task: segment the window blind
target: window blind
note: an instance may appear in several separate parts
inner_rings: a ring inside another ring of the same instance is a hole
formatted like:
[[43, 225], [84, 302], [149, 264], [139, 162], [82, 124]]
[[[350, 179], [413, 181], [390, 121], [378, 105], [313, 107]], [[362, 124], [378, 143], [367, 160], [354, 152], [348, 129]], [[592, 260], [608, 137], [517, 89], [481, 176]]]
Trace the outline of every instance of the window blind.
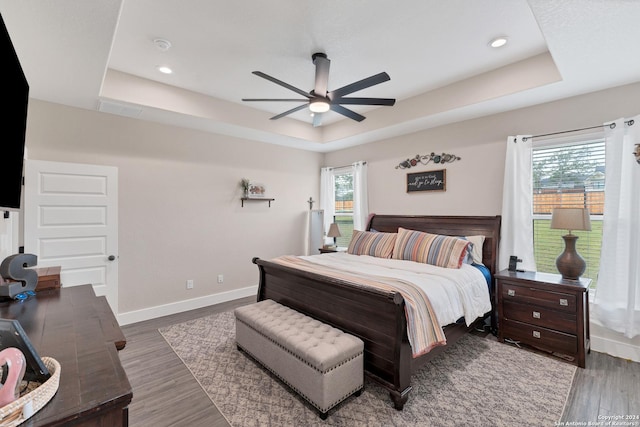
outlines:
[[556, 207], [588, 207], [591, 215], [592, 231], [573, 231], [572, 233], [578, 236], [577, 249], [587, 263], [587, 269], [583, 276], [593, 279], [592, 288], [596, 286], [602, 235], [602, 217], [604, 208], [605, 148], [603, 139], [577, 143], [540, 147], [534, 147], [532, 156], [533, 174], [534, 252], [538, 271], [557, 273], [555, 259], [564, 249], [564, 241], [561, 236], [568, 232], [564, 230], [549, 229], [552, 209]]

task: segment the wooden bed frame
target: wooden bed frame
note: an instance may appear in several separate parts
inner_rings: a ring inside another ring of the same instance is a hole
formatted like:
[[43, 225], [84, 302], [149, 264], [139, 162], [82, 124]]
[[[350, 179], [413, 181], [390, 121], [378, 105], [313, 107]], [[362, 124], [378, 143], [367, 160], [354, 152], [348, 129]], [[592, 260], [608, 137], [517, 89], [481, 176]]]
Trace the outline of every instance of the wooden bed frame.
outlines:
[[[388, 389], [396, 409], [402, 410], [411, 389], [411, 375], [420, 367], [444, 350], [446, 346], [436, 347], [428, 353], [417, 358], [413, 358], [407, 334], [404, 300], [400, 293], [355, 287], [349, 282], [291, 268], [254, 257], [253, 262], [258, 265], [260, 275], [258, 300], [271, 299], [361, 338], [365, 344], [365, 372]], [[497, 271], [497, 263], [501, 216], [420, 216], [374, 215], [367, 229], [383, 232], [397, 232], [399, 227], [439, 234], [459, 236], [484, 235], [483, 262], [494, 276]], [[452, 344], [470, 329], [463, 323], [450, 325], [444, 328], [448, 344]], [[494, 301], [492, 280], [492, 305]]]

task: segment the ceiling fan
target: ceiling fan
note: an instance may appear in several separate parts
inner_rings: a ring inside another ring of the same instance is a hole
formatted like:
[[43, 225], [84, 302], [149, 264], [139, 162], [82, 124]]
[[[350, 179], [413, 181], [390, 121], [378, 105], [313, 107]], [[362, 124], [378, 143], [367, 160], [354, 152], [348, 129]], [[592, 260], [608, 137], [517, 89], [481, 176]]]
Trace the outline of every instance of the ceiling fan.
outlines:
[[328, 91], [328, 84], [330, 61], [325, 53], [314, 53], [311, 58], [316, 67], [314, 88], [309, 93], [259, 71], [253, 71], [252, 73], [288, 89], [306, 98], [304, 99], [265, 99], [245, 98], [241, 101], [255, 102], [267, 101], [290, 102], [303, 102], [305, 103], [270, 118], [272, 121], [301, 110], [308, 107], [313, 114], [313, 125], [318, 127], [321, 123], [321, 114], [330, 110], [343, 115], [359, 122], [366, 118], [342, 105], [370, 105], [391, 106], [395, 105], [395, 99], [387, 98], [376, 98], [346, 97], [344, 96], [390, 80], [389, 76], [386, 71], [355, 82], [332, 91]]

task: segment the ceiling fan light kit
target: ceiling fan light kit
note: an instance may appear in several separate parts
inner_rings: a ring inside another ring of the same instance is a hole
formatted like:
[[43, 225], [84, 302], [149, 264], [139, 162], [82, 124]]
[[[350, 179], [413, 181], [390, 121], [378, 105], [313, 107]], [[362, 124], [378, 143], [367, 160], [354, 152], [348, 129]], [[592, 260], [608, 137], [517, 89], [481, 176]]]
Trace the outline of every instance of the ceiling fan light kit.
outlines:
[[315, 113], [322, 113], [326, 112], [330, 110], [330, 104], [323, 100], [314, 100], [309, 103], [309, 110]]
[[289, 102], [302, 102], [305, 103], [272, 117], [271, 120], [275, 120], [301, 110], [308, 107], [313, 114], [313, 125], [318, 127], [321, 123], [321, 114], [330, 110], [359, 122], [366, 118], [342, 105], [364, 105], [391, 106], [395, 105], [395, 99], [387, 98], [379, 98], [357, 97], [346, 98], [345, 96], [350, 94], [390, 80], [389, 76], [386, 71], [355, 82], [332, 91], [328, 91], [328, 84], [330, 61], [325, 53], [313, 53], [312, 61], [316, 68], [314, 89], [307, 92], [259, 71], [253, 71], [252, 73], [288, 89], [307, 99], [277, 99], [243, 98], [244, 102], [262, 102], [266, 101]]

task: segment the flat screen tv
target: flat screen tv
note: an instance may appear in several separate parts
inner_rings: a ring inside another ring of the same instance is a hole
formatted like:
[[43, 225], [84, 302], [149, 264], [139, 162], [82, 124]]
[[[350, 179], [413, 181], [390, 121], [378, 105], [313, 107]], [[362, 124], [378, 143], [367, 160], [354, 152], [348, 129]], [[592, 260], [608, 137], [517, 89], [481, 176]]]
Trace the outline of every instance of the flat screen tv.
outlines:
[[23, 180], [23, 166], [29, 87], [10, 37], [1, 14], [0, 15], [0, 63], [2, 64], [3, 82], [4, 89], [2, 95], [3, 112], [1, 116], [0, 137], [0, 210], [19, 210], [21, 206], [21, 196]]

